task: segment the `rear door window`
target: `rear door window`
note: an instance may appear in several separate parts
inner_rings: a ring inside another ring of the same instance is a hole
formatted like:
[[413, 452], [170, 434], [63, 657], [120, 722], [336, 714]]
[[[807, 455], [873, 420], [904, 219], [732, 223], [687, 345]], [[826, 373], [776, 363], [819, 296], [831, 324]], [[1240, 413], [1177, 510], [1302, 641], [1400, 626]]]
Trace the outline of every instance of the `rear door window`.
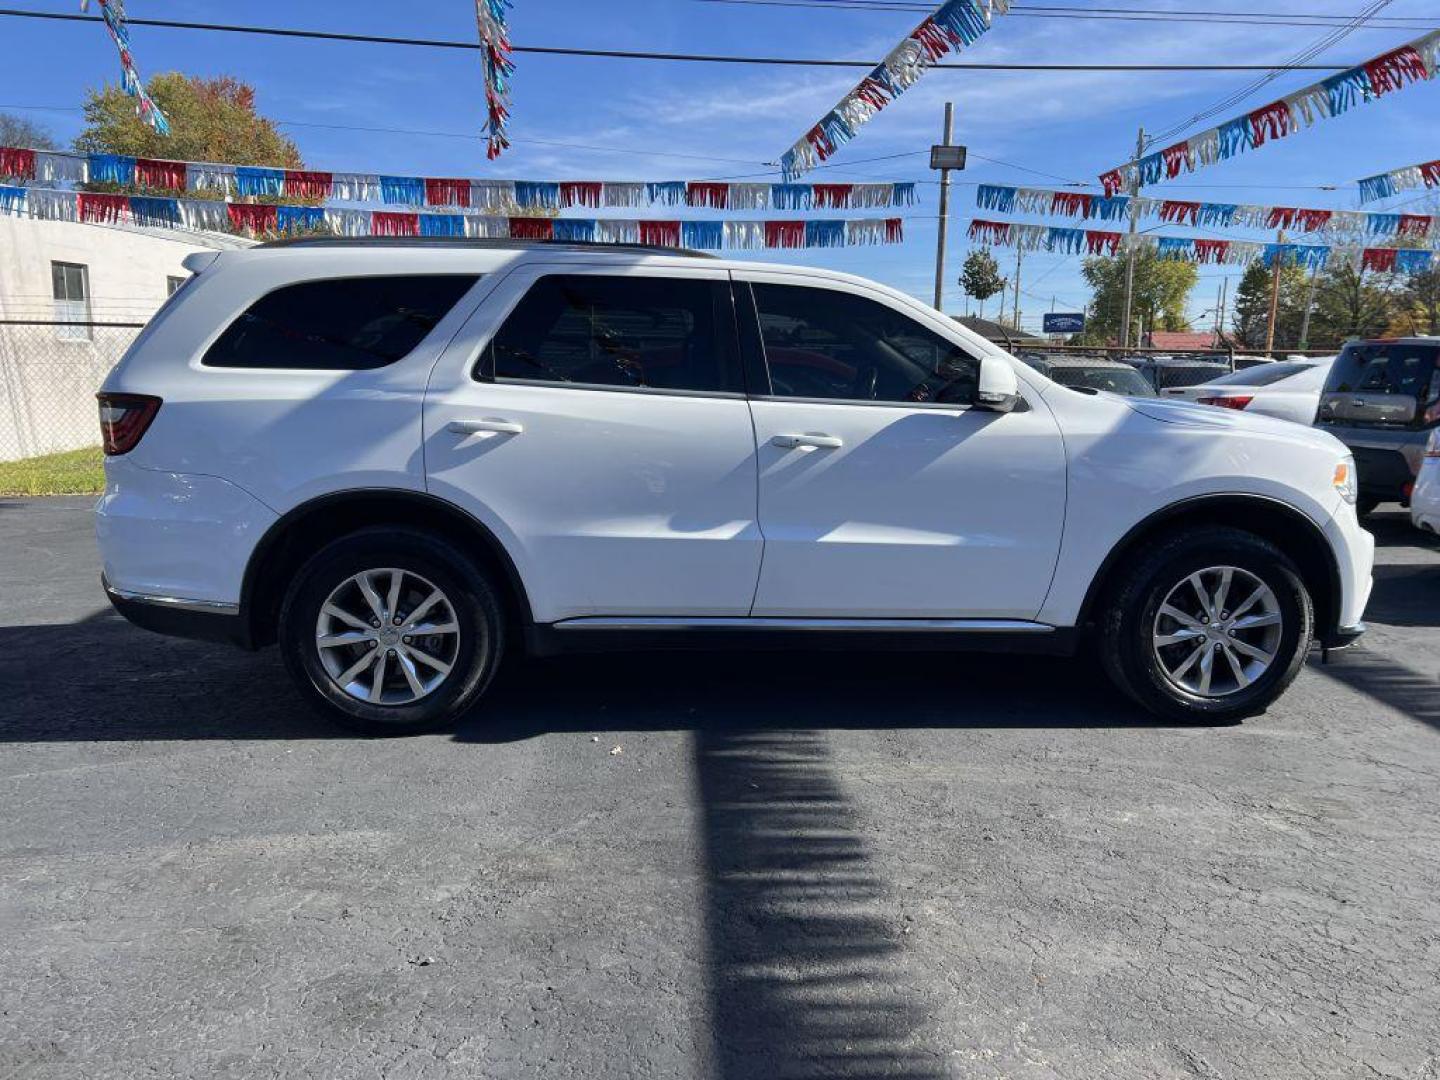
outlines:
[[504, 322], [487, 351], [484, 367], [494, 379], [574, 385], [580, 387], [738, 393], [744, 391], [736, 355], [728, 285], [712, 279], [589, 275], [550, 275], [539, 278]]
[[258, 300], [228, 327], [201, 360], [204, 366], [255, 369], [366, 370], [387, 366], [409, 354], [479, 279], [478, 275], [415, 275], [407, 276], [362, 277], [303, 282], [277, 289]]
[[1373, 393], [1405, 396], [1425, 402], [1430, 397], [1432, 377], [1435, 371], [1437, 346], [1400, 342], [1353, 345], [1346, 347], [1335, 363], [1326, 387], [1328, 393]]

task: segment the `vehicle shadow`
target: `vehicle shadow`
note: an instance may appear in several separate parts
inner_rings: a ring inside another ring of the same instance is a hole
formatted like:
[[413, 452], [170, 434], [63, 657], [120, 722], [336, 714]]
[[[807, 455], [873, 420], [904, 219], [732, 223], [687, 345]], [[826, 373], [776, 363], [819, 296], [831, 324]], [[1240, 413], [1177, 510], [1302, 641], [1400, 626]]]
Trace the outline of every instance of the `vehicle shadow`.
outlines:
[[[906, 652], [848, 653], [787, 651], [783, 652], [631, 652], [510, 663], [479, 707], [459, 724], [453, 738], [462, 743], [494, 744], [565, 732], [716, 729], [1013, 728], [1144, 727], [1157, 723], [1115, 692], [1089, 659]], [[275, 649], [250, 654], [225, 646], [163, 637], [143, 631], [108, 611], [77, 623], [0, 628], [0, 690], [8, 705], [0, 715], [0, 742], [341, 738], [346, 734], [310, 709], [292, 685]]]

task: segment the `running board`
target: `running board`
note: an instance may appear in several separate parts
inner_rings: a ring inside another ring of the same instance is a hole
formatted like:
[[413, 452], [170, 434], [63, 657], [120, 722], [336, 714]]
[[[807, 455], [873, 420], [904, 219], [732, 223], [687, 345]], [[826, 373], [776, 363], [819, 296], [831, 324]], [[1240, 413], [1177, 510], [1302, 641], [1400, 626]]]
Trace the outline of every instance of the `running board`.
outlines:
[[550, 624], [557, 630], [655, 631], [725, 630], [856, 631], [946, 633], [1053, 633], [1055, 628], [1049, 625], [1019, 620], [945, 619], [765, 617], [635, 617], [586, 616], [573, 618]]
[[737, 649], [969, 651], [1070, 655], [1076, 650], [1077, 631], [1024, 620], [988, 619], [947, 619], [732, 617], [584, 616], [526, 628], [526, 645], [531, 655], [626, 650], [701, 649]]

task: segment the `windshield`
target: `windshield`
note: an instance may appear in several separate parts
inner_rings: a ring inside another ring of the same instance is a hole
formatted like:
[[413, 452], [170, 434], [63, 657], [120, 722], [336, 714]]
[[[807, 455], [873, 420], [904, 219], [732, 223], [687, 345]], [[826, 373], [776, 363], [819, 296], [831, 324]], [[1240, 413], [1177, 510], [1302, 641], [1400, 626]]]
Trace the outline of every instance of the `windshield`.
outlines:
[[1074, 388], [1086, 388], [1110, 392], [1126, 396], [1155, 397], [1155, 393], [1148, 381], [1138, 372], [1130, 368], [1100, 367], [1057, 367], [1049, 371], [1050, 378], [1062, 385]]
[[1426, 401], [1435, 395], [1436, 388], [1431, 385], [1436, 368], [1436, 357], [1440, 344], [1387, 342], [1383, 343], [1359, 343], [1347, 346], [1333, 365], [1326, 387], [1328, 393], [1369, 393], [1399, 395]]

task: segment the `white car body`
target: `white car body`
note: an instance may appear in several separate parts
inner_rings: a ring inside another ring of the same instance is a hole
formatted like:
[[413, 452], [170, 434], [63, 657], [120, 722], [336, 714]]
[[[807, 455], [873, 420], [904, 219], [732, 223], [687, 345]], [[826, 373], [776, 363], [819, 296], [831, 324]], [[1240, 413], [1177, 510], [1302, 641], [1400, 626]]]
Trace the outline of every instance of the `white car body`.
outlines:
[[1193, 386], [1167, 390], [1165, 396], [1196, 402], [1206, 398], [1250, 398], [1243, 410], [1248, 413], [1271, 416], [1310, 426], [1314, 423], [1320, 397], [1334, 357], [1313, 360], [1301, 358], [1280, 363], [1305, 365], [1305, 369], [1268, 384], [1258, 384], [1246, 381], [1244, 375], [1253, 372], [1261, 376], [1271, 365], [1261, 365], [1238, 372], [1228, 381], [1213, 381]]
[[[1370, 589], [1373, 544], [1333, 481], [1349, 452], [1331, 436], [1287, 423], [1181, 403], [1080, 393], [1057, 385], [928, 306], [894, 290], [846, 274], [698, 257], [563, 247], [332, 244], [227, 251], [202, 270], [150, 324], [107, 380], [103, 392], [161, 396], [164, 404], [134, 450], [106, 459], [107, 489], [98, 506], [98, 535], [110, 594], [130, 604], [229, 620], [225, 638], [253, 646], [270, 637], [257, 596], [267, 587], [260, 558], [294, 522], [381, 493], [460, 513], [483, 531], [513, 569], [528, 625], [547, 629], [715, 626], [992, 632], [1041, 637], [1080, 627], [1104, 572], [1142, 530], [1169, 516], [1249, 509], [1284, 516], [1287, 534], [1309, 536], [1328, 565], [1320, 636], [1327, 641], [1357, 630]], [[1011, 413], [927, 403], [856, 402], [637, 389], [619, 393], [548, 382], [481, 381], [472, 374], [482, 349], [536, 279], [554, 273], [804, 285], [876, 301], [981, 359], [980, 376], [1018, 390], [1022, 405]], [[204, 352], [253, 300], [292, 282], [400, 273], [483, 275], [405, 358], [374, 370], [242, 370], [202, 365]]]
[[1431, 432], [1414, 487], [1411, 500], [1411, 518], [1415, 526], [1436, 535], [1440, 535], [1440, 429]]

